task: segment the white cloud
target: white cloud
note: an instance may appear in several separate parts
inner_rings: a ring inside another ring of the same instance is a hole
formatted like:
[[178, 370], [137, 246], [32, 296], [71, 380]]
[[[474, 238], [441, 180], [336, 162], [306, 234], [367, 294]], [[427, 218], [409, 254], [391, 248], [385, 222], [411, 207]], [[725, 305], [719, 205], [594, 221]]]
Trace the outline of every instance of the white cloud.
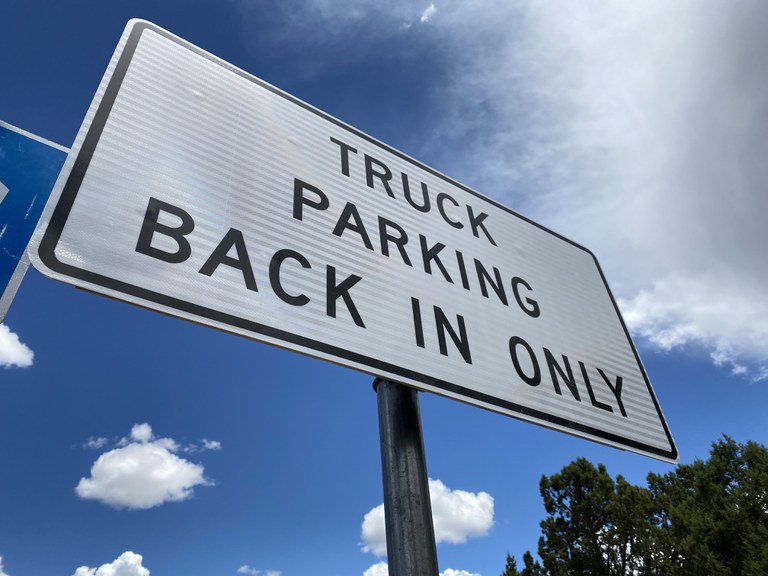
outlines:
[[248, 565], [244, 565], [239, 567], [237, 571], [238, 574], [244, 574], [252, 576], [281, 576], [282, 572], [273, 570], [260, 570], [252, 567]]
[[388, 569], [388, 565], [385, 561], [381, 561], [371, 566], [363, 572], [363, 576], [389, 576]]
[[432, 2], [423, 12], [420, 18], [420, 22], [424, 23], [429, 21], [433, 17], [438, 10]]
[[85, 444], [83, 446], [84, 448], [93, 449], [99, 449], [104, 447], [108, 443], [108, 439], [105, 437], [89, 437]]
[[146, 568], [142, 566], [143, 557], [130, 551], [126, 551], [119, 557], [111, 563], [103, 565], [97, 568], [91, 568], [84, 566], [78, 567], [73, 576], [150, 576], [150, 571]]
[[[357, 52], [364, 54], [368, 41], [398, 36], [417, 22], [424, 22], [433, 16], [436, 11], [432, 4], [424, 10], [418, 8], [411, 2], [393, 0], [388, 2], [377, 0], [281, 0], [280, 7], [286, 19], [282, 20], [283, 25], [273, 31], [273, 41], [280, 43], [288, 41], [294, 46], [298, 43], [307, 46], [353, 41]], [[247, 0], [233, 0], [242, 12], [244, 21], [260, 17], [258, 6], [254, 3]], [[345, 58], [359, 58], [361, 54], [355, 55], [349, 52], [344, 54]], [[365, 35], [365, 41], [353, 38], [361, 33]], [[293, 40], [288, 39], [295, 34], [301, 35]], [[319, 24], [323, 33], [317, 33]]]
[[630, 5], [607, 2], [508, 2], [482, 0], [440, 8], [448, 58], [456, 58], [456, 83], [445, 91], [444, 132], [437, 131], [446, 164], [461, 172], [452, 174], [594, 250], [637, 333], [662, 349], [686, 345], [704, 347], [716, 362], [753, 379], [761, 378], [768, 358], [768, 313], [764, 295], [768, 280], [768, 261], [763, 252], [768, 240], [766, 183], [768, 179], [768, 81], [757, 64], [768, 55], [768, 40], [760, 23], [768, 14], [768, 5], [757, 0], [703, 4], [694, 0], [650, 0]]
[[714, 278], [673, 275], [656, 281], [648, 290], [642, 290], [632, 298], [619, 301], [628, 325], [633, 332], [647, 339], [663, 350], [670, 350], [692, 343], [697, 343], [709, 349], [712, 360], [716, 366], [728, 366], [734, 375], [747, 375], [755, 381], [766, 378], [765, 370], [749, 370], [742, 360], [746, 355], [758, 359], [765, 351], [756, 345], [761, 342], [768, 342], [768, 302], [762, 301], [758, 294], [749, 294], [747, 286], [740, 287], [743, 297], [734, 298], [733, 287], [721, 284]]
[[[446, 542], [455, 544], [464, 543], [468, 538], [486, 535], [493, 525], [494, 505], [493, 498], [486, 492], [473, 493], [460, 490], [451, 490], [440, 481], [429, 479], [429, 486], [436, 543]], [[379, 556], [386, 556], [386, 537], [384, 511], [384, 507], [382, 503], [364, 515], [361, 532], [363, 552], [371, 552]]]
[[387, 554], [386, 545], [386, 535], [385, 522], [384, 505], [380, 504], [364, 515], [361, 531], [362, 543], [362, 551], [373, 553], [378, 556], [383, 556]]
[[221, 442], [213, 440], [209, 440], [204, 438], [202, 441], [203, 445], [203, 449], [208, 450], [212, 450], [217, 451], [222, 449]]
[[0, 558], [0, 576], [10, 576], [5, 570], [3, 566], [3, 560], [1, 555]]
[[137, 424], [132, 427], [130, 435], [131, 439], [137, 442], [145, 443], [153, 439], [153, 435], [152, 430], [149, 424], [145, 423]]
[[494, 507], [494, 501], [490, 494], [483, 492], [475, 493], [459, 490], [450, 490], [439, 480], [430, 480], [429, 484], [436, 538], [437, 542], [446, 542], [457, 544], [466, 542], [468, 537], [485, 536], [493, 525]]
[[[767, 229], [768, 135], [768, 79], [760, 66], [768, 57], [768, 38], [762, 24], [768, 16], [768, 4], [760, 0], [710, 2], [654, 0], [638, 2], [500, 0], [441, 1], [440, 25], [419, 40], [434, 43], [449, 70], [435, 90], [433, 123], [420, 139], [436, 167], [463, 182], [590, 248], [598, 257], [614, 292], [619, 296], [636, 332], [657, 347], [697, 346], [711, 354], [713, 361], [751, 379], [761, 379], [768, 371], [768, 316], [764, 294], [768, 284]], [[340, 42], [351, 26], [356, 28], [355, 40], [397, 33], [393, 22], [417, 20], [411, 3], [402, 0], [386, 3], [345, 0], [313, 0], [314, 10], [291, 25], [316, 28], [318, 12]]]
[[[370, 567], [364, 571], [363, 576], [388, 576], [388, 564], [382, 561]], [[470, 572], [463, 570], [457, 570], [449, 568], [442, 572], [441, 571], [439, 576], [480, 576], [480, 574]]]
[[4, 324], [0, 324], [0, 367], [6, 368], [11, 367], [27, 367], [32, 366], [34, 357], [32, 350], [20, 341], [18, 336], [14, 333]]
[[169, 502], [182, 501], [191, 497], [195, 486], [212, 484], [204, 476], [204, 469], [202, 465], [192, 463], [176, 455], [179, 445], [170, 438], [155, 439], [148, 424], [141, 424], [133, 427], [131, 434], [132, 441], [123, 439], [117, 448], [101, 454], [92, 467], [90, 478], [81, 478], [75, 490], [82, 499], [93, 499], [117, 508], [147, 509]]
[[222, 445], [220, 441], [205, 439], [205, 438], [201, 440], [201, 444], [197, 444], [193, 443], [182, 446], [180, 450], [186, 453], [195, 453], [209, 450], [212, 451], [219, 451], [222, 449]]

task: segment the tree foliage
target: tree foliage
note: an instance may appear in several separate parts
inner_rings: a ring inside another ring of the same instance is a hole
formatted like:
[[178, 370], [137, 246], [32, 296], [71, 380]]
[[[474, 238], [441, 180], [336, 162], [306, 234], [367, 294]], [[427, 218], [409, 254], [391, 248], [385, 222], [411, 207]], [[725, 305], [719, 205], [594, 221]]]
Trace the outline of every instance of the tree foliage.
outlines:
[[523, 557], [524, 568], [518, 571], [516, 560], [508, 555], [504, 576], [755, 576], [768, 574], [768, 449], [752, 441], [742, 445], [725, 436], [713, 444], [708, 460], [677, 466], [675, 470], [663, 475], [649, 474], [647, 487], [634, 486], [619, 475], [614, 481], [603, 465], [596, 466], [581, 458], [564, 467], [559, 473], [541, 478], [540, 489], [547, 515], [542, 522], [538, 549], [541, 565], [527, 551]]

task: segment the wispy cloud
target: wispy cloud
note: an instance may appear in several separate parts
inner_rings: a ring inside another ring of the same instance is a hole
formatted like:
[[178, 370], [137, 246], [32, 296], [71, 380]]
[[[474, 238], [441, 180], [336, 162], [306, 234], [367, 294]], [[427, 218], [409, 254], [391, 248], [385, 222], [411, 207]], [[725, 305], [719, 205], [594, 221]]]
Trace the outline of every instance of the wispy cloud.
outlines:
[[100, 455], [92, 467], [90, 478], [81, 478], [74, 491], [83, 499], [92, 499], [117, 508], [148, 509], [165, 503], [182, 501], [191, 497], [196, 486], [211, 485], [211, 481], [204, 477], [204, 466], [187, 461], [176, 454], [180, 449], [179, 443], [170, 438], [156, 438], [147, 423], [134, 425], [130, 437], [121, 439], [115, 448]]
[[150, 571], [142, 565], [143, 557], [140, 555], [130, 551], [126, 551], [114, 561], [110, 563], [104, 564], [97, 568], [92, 568], [85, 566], [78, 567], [73, 576], [150, 576]]
[[[468, 538], [482, 536], [488, 533], [493, 524], [494, 508], [493, 498], [486, 492], [473, 493], [460, 490], [451, 490], [439, 480], [429, 479], [429, 485], [432, 511], [436, 542], [446, 542], [454, 544], [464, 543]], [[370, 552], [380, 556], [386, 555], [386, 538], [384, 508], [382, 504], [369, 511], [364, 517], [361, 532], [363, 552]]]
[[438, 10], [432, 2], [422, 13], [420, 17], [420, 22], [425, 23], [429, 21], [433, 17]]
[[[419, 139], [438, 169], [590, 248], [597, 255], [635, 333], [660, 349], [695, 346], [711, 355], [714, 362], [750, 379], [760, 379], [768, 370], [768, 306], [764, 295], [768, 280], [768, 261], [763, 253], [768, 242], [768, 195], [764, 191], [768, 176], [768, 79], [759, 64], [768, 58], [768, 38], [762, 24], [768, 16], [768, 4], [759, 0], [713, 2], [650, 0], [632, 3], [586, 1], [480, 0], [464, 2], [446, 0], [440, 3], [440, 21], [419, 42], [434, 44], [435, 50], [421, 52], [449, 69], [434, 90], [431, 120]], [[311, 1], [328, 25], [340, 32], [355, 27], [354, 42], [396, 32], [396, 22], [419, 20], [410, 2]], [[316, 26], [310, 14], [291, 23], [297, 26]], [[365, 46], [357, 46], [350, 53], [365, 53]], [[301, 35], [285, 33], [293, 41]]]
[[243, 565], [238, 568], [237, 573], [240, 574], [245, 574], [251, 576], [281, 576], [282, 572], [273, 570], [260, 570], [252, 567], [248, 565]]
[[104, 447], [108, 442], [108, 438], [104, 437], [90, 437], [83, 445], [84, 448], [93, 449], [100, 449]]
[[[763, 160], [768, 152], [768, 79], [755, 67], [761, 56], [768, 57], [768, 39], [759, 23], [768, 17], [768, 6], [756, 0], [702, 6], [699, 2], [652, 0], [627, 6], [615, 3], [513, 2], [506, 9], [491, 1], [455, 8], [452, 20], [443, 13], [442, 24], [482, 21], [483, 27], [461, 25], [466, 34], [454, 34], [454, 49], [461, 45], [460, 69], [447, 106], [451, 132], [471, 141], [462, 147], [460, 166], [486, 192], [589, 247], [598, 255], [635, 333], [661, 349], [695, 345], [707, 350], [715, 363], [758, 380], [768, 359], [768, 307], [764, 295], [768, 280], [768, 261], [763, 254], [768, 238], [762, 215], [768, 212], [768, 165]], [[497, 14], [497, 25], [482, 18], [483, 9]], [[484, 114], [473, 113], [474, 102]]]
[[5, 324], [0, 324], [0, 367], [6, 368], [13, 367], [28, 367], [33, 364], [34, 354], [31, 349], [21, 342], [18, 336], [9, 329]]
[[204, 438], [202, 439], [203, 449], [208, 450], [221, 450], [222, 446], [221, 442], [214, 440], [209, 440]]

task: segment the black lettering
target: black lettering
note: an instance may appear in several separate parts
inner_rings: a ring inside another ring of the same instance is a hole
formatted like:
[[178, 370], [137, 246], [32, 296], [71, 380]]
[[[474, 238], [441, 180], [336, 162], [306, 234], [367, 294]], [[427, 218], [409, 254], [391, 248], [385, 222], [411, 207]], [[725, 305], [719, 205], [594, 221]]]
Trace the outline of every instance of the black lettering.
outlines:
[[436, 198], [436, 202], [440, 213], [444, 220], [450, 225], [455, 228], [460, 229], [464, 227], [464, 224], [459, 221], [453, 220], [449, 218], [445, 211], [444, 205], [446, 200], [450, 201], [453, 204], [458, 207], [459, 205], [457, 201], [446, 193], [439, 193]]
[[[374, 183], [374, 176], [380, 180], [389, 196], [394, 198], [395, 196], [391, 189], [389, 182], [392, 178], [391, 170], [384, 164], [366, 154], [365, 157], [366, 180], [368, 187], [375, 188]], [[380, 170], [378, 171], [374, 171], [374, 164]]]
[[445, 248], [445, 245], [441, 243], [436, 244], [430, 248], [427, 247], [427, 240], [423, 235], [419, 235], [423, 264], [425, 272], [431, 275], [432, 274], [431, 261], [434, 261], [447, 281], [453, 284], [453, 281], [439, 257], [438, 255], [440, 251]]
[[[194, 220], [187, 212], [182, 209], [152, 197], [150, 197], [140, 231], [135, 251], [169, 263], [181, 263], [188, 259], [191, 254], [191, 245], [185, 237], [194, 230]], [[172, 239], [176, 242], [177, 249], [171, 253], [152, 246], [153, 237], [156, 232]], [[180, 225], [175, 227], [158, 223], [160, 211], [166, 212], [180, 219]]]
[[[247, 289], [254, 291], [258, 291], [253, 271], [242, 234], [238, 229], [230, 228], [229, 230], [198, 272], [211, 277], [221, 263], [241, 271]], [[237, 257], [228, 256], [229, 252], [234, 246]]]
[[580, 369], [591, 401], [592, 405], [596, 407], [609, 412], [614, 412], [611, 406], [601, 402], [596, 399], [585, 365], [581, 362], [579, 362]]
[[470, 291], [470, 287], [467, 273], [464, 261], [463, 254], [457, 250], [455, 251], [459, 268], [463, 288]]
[[534, 300], [530, 298], [525, 298], [525, 305], [522, 300], [519, 289], [520, 285], [524, 286], [528, 291], [532, 291], [531, 286], [523, 279], [519, 277], [513, 277], [511, 283], [514, 296], [516, 301], [521, 309], [528, 315], [535, 318], [540, 316], [540, 309], [538, 303]]
[[331, 142], [335, 143], [340, 147], [341, 161], [341, 170], [343, 175], [349, 176], [349, 157], [348, 153], [351, 152], [356, 154], [357, 150], [351, 146], [336, 139], [332, 137], [330, 137]]
[[617, 376], [615, 386], [611, 384], [611, 382], [602, 369], [598, 368], [598, 371], [602, 377], [605, 382], [613, 393], [616, 399], [621, 413], [623, 417], [627, 417], [627, 413], [624, 406], [621, 396], [623, 383], [623, 379], [621, 376]]
[[[509, 345], [510, 355], [517, 373], [521, 379], [531, 386], [538, 386], [541, 382], [541, 372], [538, 362], [530, 345], [523, 339], [517, 336], [512, 336], [509, 341]], [[529, 357], [533, 370], [533, 375], [529, 376], [524, 372], [520, 364], [517, 352], [518, 346], [522, 346], [526, 351]]]
[[[319, 210], [326, 210], [329, 206], [329, 201], [327, 196], [318, 188], [295, 178], [294, 183], [293, 216], [296, 219], [301, 221], [303, 218], [303, 206], [306, 205]], [[315, 194], [318, 198], [314, 200], [304, 197], [304, 190], [308, 190]]]
[[417, 298], [411, 297], [412, 310], [414, 321], [414, 327], [416, 342], [417, 346], [421, 348], [425, 347], [423, 327], [422, 319], [421, 315], [420, 302]]
[[327, 264], [326, 301], [326, 314], [331, 317], [336, 318], [336, 300], [342, 298], [356, 325], [365, 328], [365, 325], [349, 293], [350, 289], [363, 278], [354, 274], [349, 276], [339, 284], [336, 283], [336, 268]]
[[483, 265], [479, 260], [475, 259], [475, 266], [482, 293], [484, 297], [489, 298], [489, 293], [486, 285], [486, 281], [490, 284], [500, 301], [506, 306], [508, 305], [507, 297], [503, 285], [500, 272], [496, 267], [491, 267], [494, 273], [495, 283]]
[[471, 357], [464, 319], [461, 315], [457, 315], [457, 320], [459, 328], [459, 334], [457, 335], [455, 330], [450, 324], [443, 310], [439, 306], [434, 306], [435, 319], [436, 323], [440, 353], [445, 356], [448, 356], [447, 343], [445, 335], [446, 330], [466, 363], [472, 364]]
[[564, 355], [561, 356], [565, 367], [565, 373], [561, 368], [551, 351], [545, 347], [544, 352], [546, 360], [554, 387], [557, 394], [562, 395], [561, 389], [559, 383], [559, 377], [563, 380], [576, 400], [580, 401], [580, 397], [574, 376], [568, 358]]
[[[360, 216], [355, 205], [349, 201], [345, 206], [333, 231], [334, 235], [341, 237], [345, 229], [348, 229], [358, 233], [361, 237], [366, 247], [371, 250], [374, 249], [367, 232], [363, 224]], [[350, 224], [350, 220], [354, 220], [354, 224]]]
[[304, 269], [312, 268], [307, 259], [300, 253], [290, 249], [282, 249], [275, 253], [270, 262], [269, 271], [270, 283], [275, 294], [282, 300], [290, 305], [299, 306], [305, 305], [311, 300], [304, 294], [296, 295], [292, 295], [286, 292], [281, 284], [280, 274], [282, 263], [289, 258], [296, 260]]
[[473, 235], [479, 238], [478, 229], [482, 229], [484, 233], [493, 246], [498, 246], [497, 245], [485, 226], [484, 222], [488, 215], [482, 212], [476, 216], [474, 214], [471, 206], [467, 205], [468, 214]]
[[425, 213], [429, 212], [431, 207], [429, 194], [427, 186], [425, 183], [421, 182], [422, 204], [417, 204], [412, 198], [407, 174], [402, 173], [402, 184], [405, 198], [412, 207], [421, 212]]
[[[380, 216], [378, 220], [381, 246], [381, 251], [384, 256], [389, 256], [389, 241], [395, 244], [405, 264], [412, 266], [410, 259], [404, 247], [408, 240], [407, 234], [403, 228], [394, 222]], [[392, 235], [389, 231], [390, 227], [398, 232], [397, 236]]]

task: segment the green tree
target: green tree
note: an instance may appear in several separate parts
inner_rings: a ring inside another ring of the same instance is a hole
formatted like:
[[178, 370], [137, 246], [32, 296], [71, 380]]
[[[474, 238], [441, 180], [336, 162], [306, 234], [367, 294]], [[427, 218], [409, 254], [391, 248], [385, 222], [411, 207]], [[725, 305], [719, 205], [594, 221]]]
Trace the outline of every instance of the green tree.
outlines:
[[534, 561], [534, 560], [530, 551], [526, 551], [523, 556], [524, 569], [520, 571], [519, 576], [546, 576], [546, 572], [538, 561]]
[[709, 460], [678, 466], [674, 472], [663, 475], [650, 474], [648, 478], [649, 490], [655, 505], [656, 521], [654, 528], [656, 555], [655, 560], [661, 570], [657, 573], [674, 576], [685, 574], [708, 574], [750, 576], [768, 574], [768, 452], [764, 446], [751, 442], [740, 444], [726, 437], [713, 444]]
[[508, 556], [508, 571], [501, 576], [764, 576], [768, 573], [768, 449], [752, 441], [742, 445], [726, 437], [712, 444], [709, 460], [680, 466], [665, 475], [649, 474], [647, 488], [633, 485], [620, 476], [613, 480], [603, 465], [596, 466], [581, 458], [564, 467], [559, 473], [541, 479], [540, 490], [548, 516], [542, 522], [538, 549], [543, 565], [534, 561], [529, 551], [523, 556], [524, 568], [519, 572], [514, 558]]
[[500, 576], [519, 576], [519, 573], [517, 569], [517, 564], [515, 558], [508, 553], [506, 558], [506, 562], [504, 571], [502, 572]]
[[655, 519], [652, 499], [650, 493], [647, 489], [630, 484], [622, 476], [618, 476], [615, 481], [614, 492], [606, 508], [608, 524], [602, 536], [603, 547], [609, 575], [633, 575], [654, 574], [647, 569], [652, 565], [654, 528]]
[[528, 551], [526, 551], [523, 556], [524, 568], [518, 572], [517, 567], [517, 563], [514, 557], [507, 554], [505, 568], [501, 575], [502, 576], [546, 576], [546, 573], [538, 562], [533, 559], [532, 554]]
[[597, 468], [585, 459], [580, 458], [562, 469], [560, 473], [540, 479], [540, 490], [548, 516], [541, 524], [542, 536], [539, 541], [539, 555], [547, 572], [553, 576], [567, 576], [571, 574], [580, 574], [584, 576], [609, 576], [609, 566], [604, 553], [606, 531], [609, 527], [609, 505], [614, 495], [614, 483], [602, 464]]

